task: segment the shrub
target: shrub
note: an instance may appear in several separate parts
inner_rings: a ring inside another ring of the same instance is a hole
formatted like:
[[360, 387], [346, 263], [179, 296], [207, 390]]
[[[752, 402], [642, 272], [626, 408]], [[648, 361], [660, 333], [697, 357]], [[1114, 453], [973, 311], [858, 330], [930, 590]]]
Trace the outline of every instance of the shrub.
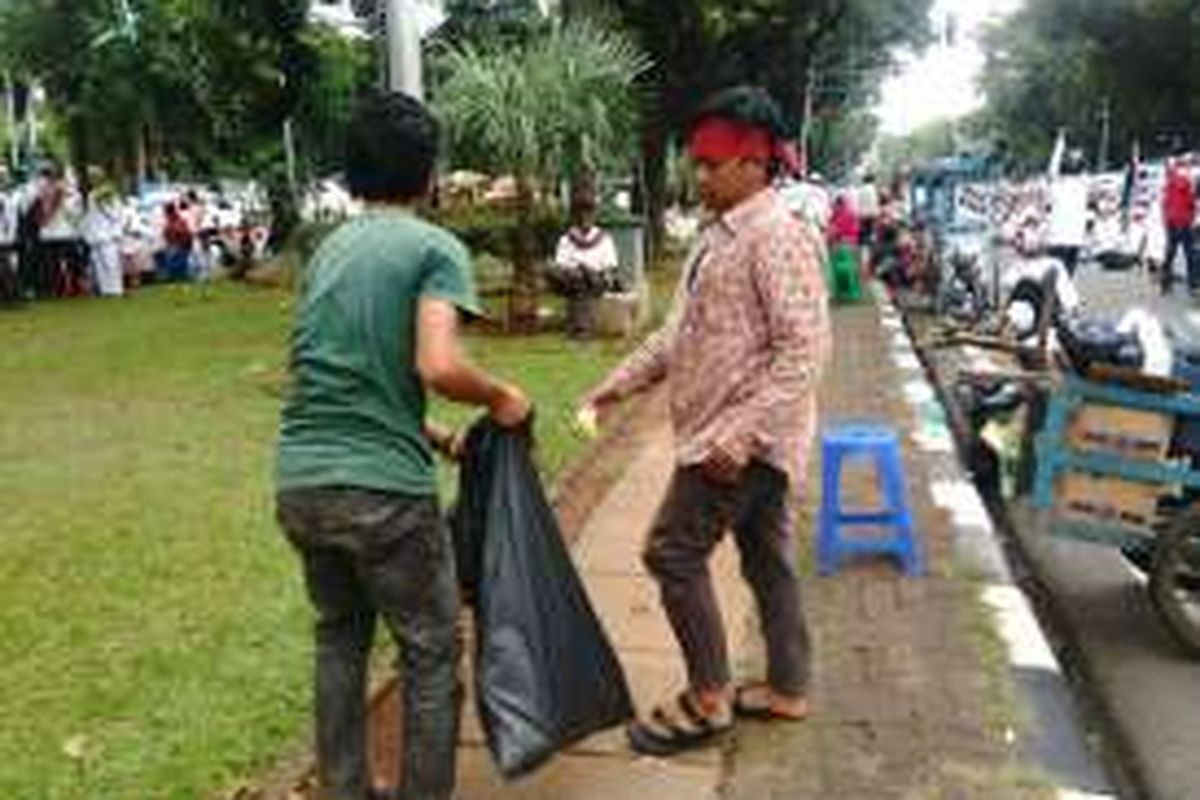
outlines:
[[[516, 233], [516, 216], [514, 211], [484, 206], [472, 206], [438, 210], [431, 215], [431, 219], [456, 234], [476, 255], [486, 253], [502, 260], [513, 261], [513, 243]], [[534, 248], [534, 257], [538, 260], [546, 260], [552, 256], [559, 237], [568, 225], [566, 217], [560, 210], [543, 204], [535, 208], [532, 221]]]
[[283, 249], [294, 253], [296, 259], [302, 264], [306, 263], [312, 256], [326, 237], [340, 226], [341, 221], [323, 221], [321, 222], [307, 222], [297, 227], [289, 237]]

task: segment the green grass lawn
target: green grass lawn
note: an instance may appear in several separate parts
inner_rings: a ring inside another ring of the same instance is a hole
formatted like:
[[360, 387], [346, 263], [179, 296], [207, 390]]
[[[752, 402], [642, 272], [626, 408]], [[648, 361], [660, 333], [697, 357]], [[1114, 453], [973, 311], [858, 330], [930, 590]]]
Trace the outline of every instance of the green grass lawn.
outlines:
[[[0, 798], [26, 800], [126, 800], [207, 797], [260, 769], [306, 738], [309, 724], [309, 614], [294, 559], [273, 524], [270, 474], [290, 305], [287, 293], [218, 283], [207, 296], [180, 286], [152, 289], [120, 301], [82, 300], [43, 304], [0, 314], [0, 719]], [[540, 458], [549, 475], [561, 468], [583, 446], [566, 430], [572, 401], [619, 357], [620, 345], [567, 343], [555, 335], [526, 339], [472, 338], [469, 349], [481, 363], [529, 387], [539, 409]], [[458, 423], [470, 415], [439, 406], [438, 415]]]

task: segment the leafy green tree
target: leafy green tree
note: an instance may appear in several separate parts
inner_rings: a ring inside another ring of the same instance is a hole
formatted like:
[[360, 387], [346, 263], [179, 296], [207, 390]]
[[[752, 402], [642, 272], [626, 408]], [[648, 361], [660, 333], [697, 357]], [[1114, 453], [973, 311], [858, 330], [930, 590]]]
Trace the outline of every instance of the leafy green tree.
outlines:
[[989, 164], [1004, 172], [1010, 167], [1006, 141], [994, 139], [989, 133], [986, 115], [980, 111], [960, 118], [934, 120], [903, 136], [889, 135], [881, 137], [877, 143], [878, 172], [886, 177], [901, 174], [937, 158], [970, 154], [987, 158]]
[[987, 32], [985, 40], [988, 62], [983, 81], [989, 120], [995, 135], [1006, 139], [1019, 159], [1032, 163], [1045, 161], [1058, 129], [1067, 128], [1070, 140], [1093, 154], [1099, 153], [1106, 115], [1109, 124], [1110, 160], [1120, 162], [1130, 142], [1137, 139], [1146, 151], [1160, 151], [1200, 130], [1200, 104], [1194, 52], [1200, 37], [1200, 7], [1191, 0], [1046, 0], [1030, 4]]
[[513, 328], [530, 329], [536, 322], [537, 274], [532, 245], [532, 226], [536, 185], [554, 186], [569, 168], [581, 170], [603, 158], [618, 159], [634, 150], [628, 132], [636, 129], [636, 80], [649, 65], [626, 37], [584, 21], [551, 28], [548, 33], [523, 45], [482, 49], [468, 43], [450, 47], [441, 58], [446, 80], [435, 88], [434, 102], [451, 131], [456, 164], [512, 175], [516, 181], [516, 240], [514, 244], [514, 276], [509, 315]]
[[947, 119], [936, 119], [905, 135], [886, 135], [880, 138], [878, 144], [878, 159], [879, 171], [883, 174], [893, 174], [940, 157], [955, 155], [957, 147], [955, 132], [955, 122]]
[[862, 155], [868, 151], [876, 139], [879, 120], [865, 105], [856, 110], [824, 107], [818, 107], [812, 125], [809, 146], [813, 164], [823, 175], [840, 179], [848, 178], [860, 163]]
[[102, 10], [97, 2], [67, 2], [63, 0], [33, 0], [24, 4], [10, 3], [4, 7], [3, 51], [8, 71], [27, 83], [39, 79], [60, 107], [70, 133], [72, 148], [71, 158], [77, 163], [87, 164], [88, 144], [85, 110], [89, 75], [84, 58], [90, 58], [94, 56], [93, 39], [102, 24]]
[[27, 3], [9, 3], [0, 14], [0, 35], [8, 71], [22, 80], [44, 86], [53, 112], [66, 122], [72, 159], [81, 175], [86, 175], [85, 164], [100, 162], [119, 174], [144, 176], [147, 162], [176, 153], [193, 152], [209, 118], [204, 92], [208, 77], [206, 54], [211, 43], [202, 37], [197, 23], [205, 6], [193, 0], [115, 3], [108, 0], [33, 0]]
[[344, 37], [331, 30], [315, 27], [303, 34], [305, 42], [315, 55], [316, 63], [314, 70], [302, 84], [295, 109], [302, 169], [305, 173], [321, 175], [342, 170], [344, 158], [345, 131], [355, 97], [362, 88], [373, 83], [377, 73], [373, 49], [369, 43]]
[[476, 46], [510, 46], [526, 44], [545, 31], [550, 22], [543, 16], [536, 0], [446, 0], [444, 7], [447, 19], [438, 32], [438, 39], [449, 44], [472, 44]]
[[[932, 0], [814, 0], [805, 3], [774, 0], [612, 0], [607, 4], [619, 14], [655, 64], [643, 80], [656, 97], [644, 120], [642, 142], [646, 191], [645, 204], [656, 231], [660, 231], [665, 198], [666, 159], [670, 142], [681, 134], [693, 110], [712, 91], [736, 83], [756, 83], [768, 88], [795, 121], [801, 118], [810, 87], [810, 67], [831, 76], [839, 91], [813, 95], [813, 108], [822, 119], [831, 120], [853, 113], [879, 84], [897, 46], [921, 46], [929, 37], [928, 13]], [[846, 129], [861, 130], [861, 119]], [[856, 137], [861, 147], [866, 137]]]
[[[100, 163], [119, 175], [141, 178], [163, 169], [182, 175], [261, 174], [262, 164], [282, 164], [281, 139], [284, 119], [296, 118], [301, 132], [311, 128], [313, 161], [325, 165], [335, 144], [331, 135], [365, 57], [322, 32], [308, 29], [308, 0], [264, 0], [250, 4], [236, 0], [29, 0], [0, 6], [0, 36], [5, 68], [18, 79], [44, 85], [55, 113], [66, 121], [73, 159], [83, 176], [85, 163]], [[328, 90], [333, 96], [325, 103], [313, 93]]]

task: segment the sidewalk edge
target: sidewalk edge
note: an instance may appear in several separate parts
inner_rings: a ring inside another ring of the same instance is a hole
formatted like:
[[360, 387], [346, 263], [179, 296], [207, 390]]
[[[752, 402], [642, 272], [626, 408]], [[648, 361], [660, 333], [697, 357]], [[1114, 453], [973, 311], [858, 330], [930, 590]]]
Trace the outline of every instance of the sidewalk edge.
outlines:
[[916, 418], [916, 434], [912, 437], [919, 457], [928, 463], [930, 476], [939, 476], [930, 486], [934, 504], [951, 516], [957, 558], [981, 576], [983, 587], [979, 597], [995, 620], [997, 631], [1006, 648], [1011, 679], [1022, 704], [1034, 718], [1026, 731], [1009, 731], [1022, 764], [1031, 767], [1054, 784], [1056, 800], [1109, 800], [1117, 797], [1088, 742], [1072, 688], [1028, 597], [1017, 585], [988, 510], [962, 464], [939, 394], [929, 379], [927, 367], [914, 348], [906, 322], [884, 290], [876, 285], [875, 301], [883, 328], [891, 338], [891, 359], [902, 379], [905, 398]]

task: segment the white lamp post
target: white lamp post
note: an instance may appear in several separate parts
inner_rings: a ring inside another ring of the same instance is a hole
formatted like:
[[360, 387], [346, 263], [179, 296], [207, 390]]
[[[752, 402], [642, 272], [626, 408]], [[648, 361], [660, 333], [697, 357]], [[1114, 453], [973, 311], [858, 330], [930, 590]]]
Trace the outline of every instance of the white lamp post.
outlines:
[[414, 0], [387, 0], [386, 27], [388, 46], [388, 89], [403, 92], [419, 99], [424, 99], [421, 63], [421, 34], [417, 20]]

